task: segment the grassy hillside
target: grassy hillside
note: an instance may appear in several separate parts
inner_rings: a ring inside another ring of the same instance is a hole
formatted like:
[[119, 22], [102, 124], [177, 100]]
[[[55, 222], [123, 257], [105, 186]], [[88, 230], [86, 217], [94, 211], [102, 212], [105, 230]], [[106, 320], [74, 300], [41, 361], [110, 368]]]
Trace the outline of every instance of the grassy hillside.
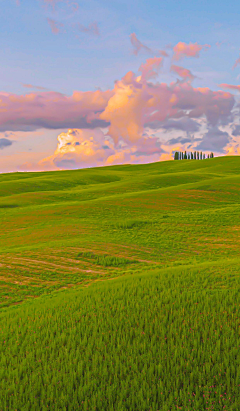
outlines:
[[[94, 280], [118, 276], [127, 272], [136, 273], [153, 268], [197, 264], [206, 261], [215, 261], [225, 258], [231, 259], [239, 256], [240, 157], [223, 157], [198, 161], [172, 161], [143, 165], [129, 165], [80, 170], [37, 173], [0, 174], [0, 219], [1, 223], [0, 240], [0, 306], [6, 306], [56, 289], [78, 285], [85, 285]], [[122, 266], [116, 263], [107, 266], [101, 263], [101, 255], [126, 259], [126, 263]], [[88, 252], [96, 254], [94, 260], [86, 256]]]
[[0, 369], [0, 410], [101, 410], [118, 411], [219, 410], [236, 411], [240, 409], [240, 366], [239, 362], [240, 274], [240, 157], [223, 157], [198, 161], [173, 161], [137, 166], [130, 165], [61, 172], [0, 174], [0, 342], [1, 346]]
[[16, 309], [11, 308], [0, 316], [1, 331], [0, 336], [1, 349], [0, 366], [0, 401], [2, 410], [63, 410], [132, 411], [205, 410], [240, 410], [239, 303], [239, 280], [240, 264], [238, 259], [229, 263], [201, 264], [196, 268], [171, 268], [149, 272], [94, 284], [86, 289], [66, 290], [23, 304]]

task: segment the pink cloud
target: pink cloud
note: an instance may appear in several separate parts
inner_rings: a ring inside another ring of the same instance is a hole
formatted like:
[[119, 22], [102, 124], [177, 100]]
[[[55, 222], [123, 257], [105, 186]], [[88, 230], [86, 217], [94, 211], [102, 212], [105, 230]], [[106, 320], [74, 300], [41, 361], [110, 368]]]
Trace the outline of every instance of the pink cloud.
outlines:
[[70, 9], [75, 13], [79, 10], [79, 4], [77, 2], [67, 1], [67, 3]]
[[229, 93], [221, 91], [213, 91], [208, 88], [193, 88], [190, 83], [173, 83], [169, 85], [164, 83], [158, 84], [149, 84], [143, 76], [137, 77], [132, 72], [128, 72], [120, 81], [115, 82], [114, 92], [107, 105], [104, 111], [100, 114], [100, 118], [110, 123], [108, 133], [113, 139], [116, 145], [121, 140], [132, 143], [139, 140], [143, 134], [145, 127], [161, 128], [161, 124], [165, 119], [186, 117], [194, 119], [205, 118], [209, 124], [214, 125], [225, 121], [230, 115], [235, 101], [233, 96]]
[[199, 57], [199, 53], [202, 49], [206, 49], [212, 47], [209, 45], [200, 45], [196, 43], [191, 43], [187, 44], [183, 42], [179, 42], [178, 44], [174, 46], [173, 51], [174, 51], [173, 60], [179, 60], [184, 57]]
[[66, 96], [60, 93], [54, 92], [40, 92], [23, 95], [18, 95], [10, 93], [0, 93], [0, 130], [7, 130], [20, 131], [35, 130], [41, 128], [54, 129], [74, 127], [81, 128], [93, 128], [101, 126], [106, 127], [107, 123], [99, 119], [99, 113], [103, 111], [107, 105], [110, 98], [114, 92], [110, 90], [104, 92], [97, 90], [93, 92], [74, 92], [72, 96]]
[[58, 22], [55, 20], [47, 18], [47, 20], [50, 26], [52, 33], [56, 35], [57, 34], [59, 34], [61, 30], [64, 26], [63, 23]]
[[142, 75], [137, 77], [131, 70], [120, 80], [115, 82], [114, 89], [105, 91], [100, 90], [85, 92], [75, 91], [71, 97], [55, 92], [34, 92], [24, 95], [18, 95], [11, 93], [0, 93], [0, 131], [24, 131], [44, 128], [48, 129], [73, 128], [92, 129], [97, 127], [110, 128], [108, 132], [116, 144], [121, 137], [125, 141], [135, 142], [141, 138], [146, 124], [162, 122], [167, 118], [178, 118], [182, 117], [197, 118], [205, 117], [209, 123], [214, 124], [224, 121], [231, 115], [231, 111], [235, 101], [234, 97], [231, 93], [224, 91], [213, 91], [208, 88], [193, 88], [189, 82], [174, 82], [169, 85], [165, 83], [155, 84], [146, 82], [151, 77], [156, 76], [156, 71], [161, 67], [162, 59], [156, 57], [147, 60], [141, 67]]
[[219, 85], [219, 87], [229, 89], [236, 90], [240, 92], [240, 85], [232, 85], [224, 83], [223, 83]]
[[106, 162], [107, 158], [116, 151], [109, 147], [109, 142], [107, 142], [104, 134], [100, 129], [94, 130], [69, 129], [67, 133], [62, 133], [57, 137], [58, 143], [57, 148], [52, 156], [50, 156], [42, 160], [42, 161], [38, 164], [44, 168], [54, 168], [54, 166], [58, 168], [78, 168], [84, 165], [87, 166], [100, 165]]
[[153, 57], [155, 58], [150, 58], [146, 60], [146, 63], [142, 64], [139, 69], [142, 73], [142, 79], [148, 80], [148, 79], [157, 77], [158, 72], [163, 62], [163, 58], [161, 57]]
[[235, 64], [234, 64], [232, 69], [235, 69], [240, 63], [240, 56], [235, 62]]
[[136, 56], [142, 50], [146, 51], [144, 52], [152, 53], [152, 50], [148, 47], [146, 46], [138, 40], [136, 34], [134, 33], [133, 32], [130, 36], [130, 40], [134, 48], [133, 54], [134, 53]]
[[[77, 167], [81, 164], [105, 164], [118, 161], [135, 162], [157, 159], [164, 154], [163, 148], [156, 137], [146, 135], [146, 130], [178, 130], [183, 132], [198, 130], [199, 126], [194, 123], [204, 121], [207, 127], [216, 127], [229, 121], [235, 101], [234, 96], [228, 91], [213, 91], [208, 88], [194, 88], [190, 82], [174, 82], [169, 85], [165, 83], [154, 83], [146, 81], [151, 77], [155, 76], [162, 63], [162, 57], [155, 57], [147, 60], [141, 67], [142, 76], [136, 76], [131, 70], [120, 80], [116, 81], [113, 90], [103, 91], [99, 90], [86, 92], [75, 91], [71, 97], [55, 92], [36, 92], [23, 95], [18, 95], [10, 93], [0, 93], [0, 131], [28, 131], [40, 129], [81, 129], [80, 135], [61, 136], [58, 140], [58, 151], [54, 153], [54, 158], [48, 159], [44, 166], [48, 167], [51, 161], [52, 166], [61, 165], [67, 167]], [[108, 137], [109, 143], [104, 143]], [[109, 149], [102, 146], [108, 145]], [[100, 129], [106, 129], [104, 133]]]
[[159, 50], [159, 54], [165, 57], [168, 57], [169, 56], [167, 52], [164, 50]]
[[196, 77], [191, 73], [191, 71], [187, 69], [180, 66], [175, 65], [171, 65], [171, 71], [175, 72], [177, 74], [181, 77], [186, 80], [192, 80]]
[[80, 32], [84, 32], [89, 34], [93, 34], [94, 35], [99, 36], [100, 34], [97, 22], [91, 22], [87, 27], [79, 23], [76, 24], [77, 27]]
[[54, 12], [56, 9], [56, 5], [60, 3], [62, 4], [68, 8], [74, 13], [76, 13], [77, 12], [79, 8], [79, 4], [77, 2], [69, 0], [41, 0], [45, 5], [46, 7], [50, 7]]
[[23, 87], [33, 89], [43, 90], [47, 90], [47, 88], [39, 86], [35, 86], [31, 84], [23, 84], [22, 83]]
[[156, 138], [146, 137], [142, 137], [139, 141], [134, 144], [129, 144], [117, 147], [100, 129], [93, 130], [75, 129], [70, 129], [66, 132], [62, 133], [57, 137], [58, 143], [54, 154], [42, 160], [36, 165], [25, 164], [21, 167], [31, 167], [33, 169], [70, 169], [94, 166], [98, 166], [127, 163], [151, 162], [149, 161], [159, 160], [160, 156], [164, 151]]
[[45, 4], [48, 6], [51, 6], [54, 11], [56, 4], [63, 1], [64, 0], [42, 0], [44, 3]]

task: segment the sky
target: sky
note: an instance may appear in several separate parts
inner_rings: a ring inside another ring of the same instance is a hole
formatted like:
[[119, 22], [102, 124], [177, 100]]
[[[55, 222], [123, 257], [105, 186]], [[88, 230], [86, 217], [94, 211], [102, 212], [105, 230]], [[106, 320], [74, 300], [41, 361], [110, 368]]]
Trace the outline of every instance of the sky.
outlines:
[[213, 151], [215, 156], [240, 155], [240, 120], [239, 116], [240, 68], [240, 28], [239, 23], [240, 3], [236, 1], [177, 0], [104, 0], [98, 1], [60, 0], [0, 0], [1, 21], [0, 30], [0, 172], [62, 170], [121, 164], [135, 164], [171, 160], [176, 151], [202, 151], [207, 154]]

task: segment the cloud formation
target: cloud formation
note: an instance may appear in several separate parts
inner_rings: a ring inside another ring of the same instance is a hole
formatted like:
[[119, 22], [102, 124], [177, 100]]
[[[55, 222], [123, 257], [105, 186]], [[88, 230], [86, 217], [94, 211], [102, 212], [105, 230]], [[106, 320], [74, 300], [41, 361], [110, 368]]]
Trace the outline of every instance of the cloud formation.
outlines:
[[233, 136], [240, 136], [240, 125], [234, 125], [232, 133]]
[[235, 64], [234, 64], [232, 69], [235, 69], [239, 64], [240, 66], [240, 55], [239, 57], [235, 62]]
[[204, 117], [210, 125], [224, 124], [230, 117], [235, 101], [234, 97], [231, 93], [224, 91], [213, 91], [208, 88], [194, 88], [189, 82], [174, 82], [169, 85], [165, 83], [152, 83], [147, 80], [151, 77], [155, 76], [162, 63], [162, 58], [155, 57], [147, 60], [141, 67], [142, 75], [137, 77], [131, 70], [120, 80], [115, 82], [114, 89], [105, 91], [100, 90], [85, 92], [75, 91], [71, 97], [55, 92], [37, 92], [24, 95], [18, 95], [10, 93], [0, 93], [0, 131], [20, 131], [35, 130], [41, 128], [53, 129], [68, 128], [83, 128], [90, 129], [109, 126], [109, 134], [116, 143], [120, 137], [124, 140], [136, 141], [141, 137], [146, 124], [166, 121], [166, 119], [186, 117], [196, 119]]
[[82, 32], [95, 35], [98, 36], [100, 35], [98, 24], [97, 22], [93, 22], [86, 26], [82, 25], [81, 23], [77, 23], [76, 26], [79, 31]]
[[170, 56], [169, 55], [165, 50], [159, 50], [158, 52], [161, 56], [166, 57]]
[[60, 3], [64, 1], [62, 0], [42, 0], [43, 2], [46, 6], [50, 6], [54, 11], [55, 9], [55, 7], [57, 3]]
[[12, 141], [8, 139], [4, 138], [0, 138], [0, 148], [1, 150], [7, 147], [12, 145]]
[[175, 65], [171, 65], [171, 66], [170, 70], [174, 72], [179, 75], [182, 79], [187, 80], [188, 80], [192, 81], [195, 77], [191, 72], [191, 71], [187, 69], [180, 66]]
[[229, 134], [225, 131], [221, 131], [218, 127], [213, 127], [204, 135], [200, 143], [196, 146], [196, 150], [216, 151], [220, 153], [224, 153], [224, 147], [228, 144], [230, 143], [230, 138]]
[[137, 144], [128, 144], [116, 146], [100, 129], [91, 130], [73, 129], [69, 129], [67, 133], [62, 133], [57, 137], [58, 145], [53, 155], [46, 158], [38, 163], [38, 168], [43, 170], [46, 169], [73, 169], [87, 167], [120, 164], [128, 162], [131, 163], [138, 163], [143, 161], [148, 162], [158, 160], [164, 151], [157, 139], [146, 136], [141, 138]]
[[213, 126], [219, 124], [225, 123], [230, 117], [235, 100], [231, 93], [220, 91], [213, 91], [208, 88], [193, 88], [190, 83], [180, 83], [178, 82], [168, 85], [164, 83], [156, 84], [146, 82], [145, 78], [135, 76], [133, 72], [129, 72], [119, 81], [115, 82], [113, 96], [109, 99], [108, 104], [99, 117], [104, 120], [110, 123], [108, 134], [117, 142], [121, 138], [124, 140], [137, 141], [142, 134], [145, 126], [156, 123], [160, 124], [167, 119], [185, 117], [195, 119], [206, 118], [207, 123]]
[[48, 18], [47, 19], [48, 23], [50, 26], [52, 33], [56, 35], [59, 34], [62, 30], [64, 26], [63, 23], [58, 22], [55, 20]]
[[204, 45], [200, 45], [196, 43], [191, 43], [187, 44], [183, 42], [182, 42], [177, 43], [173, 48], [174, 53], [173, 57], [173, 60], [179, 60], [185, 57], [199, 57], [199, 53], [202, 49], [206, 49], [211, 47], [211, 46], [206, 44]]
[[100, 119], [100, 114], [106, 107], [110, 98], [113, 94], [112, 90], [104, 91], [97, 90], [93, 92], [74, 92], [72, 96], [66, 96], [60, 93], [54, 92], [40, 92], [23, 95], [18, 95], [10, 93], [0, 93], [0, 131], [25, 131], [36, 130], [40, 128], [54, 129], [74, 127], [79, 128], [87, 128], [104, 127], [108, 126], [108, 122]]
[[181, 118], [176, 120], [174, 119], [168, 119], [164, 122], [161, 124], [161, 128], [162, 128], [167, 131], [172, 130], [179, 130], [184, 131], [188, 134], [189, 133], [193, 133], [199, 131], [200, 125], [197, 121], [191, 120], [193, 119], [186, 117]]
[[46, 90], [47, 90], [47, 88], [39, 86], [35, 86], [31, 84], [22, 84], [23, 87], [31, 89]]
[[149, 80], [149, 79], [157, 77], [159, 71], [161, 67], [163, 62], [163, 58], [161, 57], [153, 57], [155, 58], [150, 58], [146, 60], [146, 63], [142, 64], [139, 69], [140, 72], [142, 72], [142, 74], [141, 78], [145, 80]]
[[[86, 92], [75, 91], [72, 96], [67, 96], [60, 93], [39, 91], [23, 95], [19, 95], [4, 92], [0, 93], [0, 131], [28, 131], [42, 128], [51, 129], [69, 129], [68, 133], [61, 133], [58, 137], [58, 146], [54, 154], [43, 160], [37, 165], [41, 169], [68, 168], [77, 168], [87, 166], [141, 162], [148, 162], [171, 158], [171, 153], [175, 150], [186, 149], [190, 147], [207, 150], [214, 151], [214, 147], [220, 152], [224, 152], [224, 147], [232, 143], [229, 132], [224, 130], [225, 125], [233, 123], [235, 99], [229, 91], [213, 91], [209, 88], [193, 87], [190, 81], [181, 81], [177, 80], [169, 84], [151, 81], [157, 76], [163, 61], [162, 57], [148, 58], [139, 68], [141, 75], [137, 76], [130, 70], [121, 80], [116, 81], [112, 90], [103, 91], [99, 90]], [[174, 66], [173, 72], [181, 73], [183, 80], [188, 80], [191, 75], [190, 71], [180, 66]], [[170, 141], [164, 141], [168, 132]]]
[[240, 85], [231, 85], [229, 84], [223, 83], [219, 85], [219, 87], [229, 89], [235, 90], [240, 92]]
[[153, 51], [148, 47], [142, 43], [140, 41], [137, 37], [135, 33], [132, 33], [130, 36], [130, 40], [134, 48], [133, 54], [138, 55], [138, 53], [142, 50], [149, 53], [153, 53]]

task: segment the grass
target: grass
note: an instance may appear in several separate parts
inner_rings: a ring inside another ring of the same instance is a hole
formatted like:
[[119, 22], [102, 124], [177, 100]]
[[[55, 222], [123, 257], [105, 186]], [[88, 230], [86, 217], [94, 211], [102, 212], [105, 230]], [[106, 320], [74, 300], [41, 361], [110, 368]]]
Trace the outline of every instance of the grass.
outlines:
[[80, 257], [85, 258], [94, 262], [95, 264], [100, 265], [104, 267], [124, 267], [128, 264], [131, 264], [135, 262], [127, 259], [114, 256], [105, 255], [97, 255], [92, 252], [81, 252], [77, 254], [78, 259]]
[[239, 356], [240, 338], [238, 331], [239, 323], [239, 279], [240, 265], [239, 260], [213, 266], [205, 263], [197, 268], [188, 267], [159, 270], [95, 284], [87, 289], [59, 292], [32, 302], [25, 303], [21, 309], [12, 308], [1, 315], [1, 374], [0, 387], [2, 409], [33, 410], [45, 409], [58, 410], [156, 410], [239, 410], [240, 370]]
[[172, 161], [143, 165], [126, 165], [83, 170], [36, 173], [0, 174], [0, 339], [1, 343], [0, 372], [0, 410], [117, 410], [166, 411], [180, 408], [185, 411], [219, 410], [236, 411], [240, 409], [239, 337], [240, 245], [240, 157], [222, 157], [197, 161]]

